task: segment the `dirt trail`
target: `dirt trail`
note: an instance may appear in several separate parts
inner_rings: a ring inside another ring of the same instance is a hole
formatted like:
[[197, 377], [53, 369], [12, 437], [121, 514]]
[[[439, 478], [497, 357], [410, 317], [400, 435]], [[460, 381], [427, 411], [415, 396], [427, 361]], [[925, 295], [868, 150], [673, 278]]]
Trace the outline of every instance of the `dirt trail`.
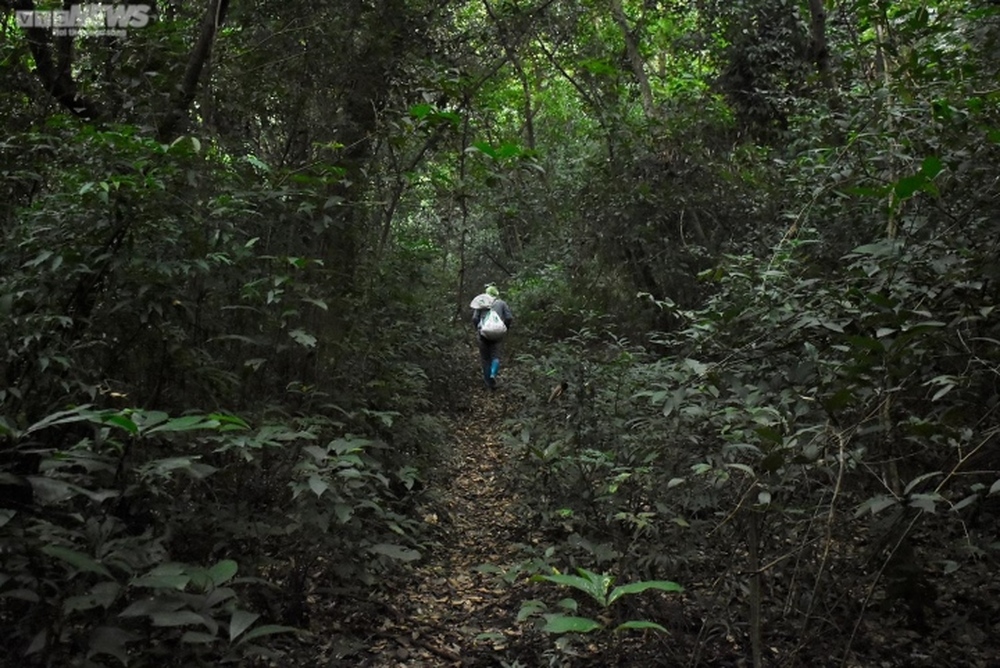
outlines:
[[404, 589], [385, 602], [385, 617], [366, 653], [368, 658], [357, 664], [374, 668], [499, 665], [497, 657], [519, 633], [515, 619], [519, 605], [508, 588], [497, 584], [496, 576], [477, 572], [476, 567], [482, 564], [506, 565], [516, 561], [518, 536], [523, 530], [512, 510], [513, 500], [507, 485], [501, 478], [505, 448], [499, 439], [500, 429], [490, 430], [488, 425], [501, 425], [511, 409], [511, 402], [502, 388], [493, 393], [476, 387], [469, 412], [456, 421], [454, 450], [447, 477], [441, 476], [438, 511], [424, 519], [439, 526], [439, 543], [418, 566]]

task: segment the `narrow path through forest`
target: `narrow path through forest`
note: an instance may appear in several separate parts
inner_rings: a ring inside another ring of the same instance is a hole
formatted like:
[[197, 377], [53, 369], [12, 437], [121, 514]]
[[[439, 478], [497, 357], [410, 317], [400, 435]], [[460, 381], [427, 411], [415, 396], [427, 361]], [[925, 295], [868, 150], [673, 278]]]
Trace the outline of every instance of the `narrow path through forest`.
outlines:
[[452, 456], [446, 465], [446, 475], [436, 476], [437, 509], [423, 519], [437, 526], [438, 543], [415, 568], [407, 586], [384, 601], [384, 616], [360, 665], [376, 668], [398, 667], [499, 665], [496, 657], [520, 634], [515, 619], [519, 605], [509, 588], [498, 582], [496, 575], [479, 572], [476, 567], [483, 564], [508, 565], [517, 560], [519, 536], [524, 534], [514, 510], [512, 493], [502, 476], [505, 447], [501, 442], [502, 424], [513, 409], [511, 396], [502, 389], [491, 393], [473, 385], [469, 412], [455, 419]]

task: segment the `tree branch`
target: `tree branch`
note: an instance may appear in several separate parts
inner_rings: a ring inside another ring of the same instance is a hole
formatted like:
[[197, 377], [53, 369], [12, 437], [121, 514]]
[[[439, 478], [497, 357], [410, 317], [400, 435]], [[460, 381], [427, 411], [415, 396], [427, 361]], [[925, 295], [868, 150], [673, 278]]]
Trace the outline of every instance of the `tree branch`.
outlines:
[[627, 52], [633, 73], [640, 89], [643, 109], [647, 120], [654, 120], [657, 116], [657, 111], [654, 103], [650, 84], [645, 71], [645, 66], [635, 34], [624, 11], [621, 0], [611, 0], [611, 8], [613, 17], [620, 28], [624, 38]]
[[[97, 121], [105, 117], [105, 113], [87, 98], [79, 94], [76, 82], [72, 76], [73, 51], [72, 49], [74, 37], [70, 35], [60, 36], [57, 40], [57, 52], [58, 62], [53, 60], [51, 36], [51, 29], [43, 27], [24, 27], [24, 31], [32, 57], [35, 63], [35, 73], [49, 95], [74, 115], [86, 121]], [[34, 0], [14, 0], [3, 5], [17, 12], [35, 12]]]
[[189, 57], [187, 66], [180, 85], [180, 89], [171, 106], [157, 128], [157, 137], [161, 142], [170, 139], [196, 96], [198, 83], [205, 64], [209, 59], [216, 34], [224, 21], [228, 7], [228, 0], [211, 0], [202, 22], [200, 35]]

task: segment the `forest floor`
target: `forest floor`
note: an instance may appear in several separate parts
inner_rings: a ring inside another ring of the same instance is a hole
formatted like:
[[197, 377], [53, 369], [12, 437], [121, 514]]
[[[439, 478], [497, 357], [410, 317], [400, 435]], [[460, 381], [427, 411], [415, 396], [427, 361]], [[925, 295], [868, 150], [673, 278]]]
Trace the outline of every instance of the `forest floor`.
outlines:
[[515, 500], [502, 478], [505, 456], [501, 429], [490, 429], [489, 425], [500, 425], [513, 412], [513, 400], [501, 385], [494, 393], [474, 384], [470, 389], [468, 410], [454, 418], [453, 450], [431, 483], [429, 497], [433, 500], [422, 517], [434, 538], [410, 573], [402, 574], [396, 587], [386, 586], [375, 599], [335, 624], [360, 640], [328, 642], [323, 665], [381, 668], [447, 666], [502, 666], [498, 658], [521, 635], [516, 618], [520, 603], [513, 588], [503, 583], [495, 573], [480, 572], [479, 565], [508, 566], [518, 561], [518, 545], [524, 530], [513, 508]]
[[[418, 561], [387, 578], [372, 596], [341, 608], [317, 595], [310, 612], [310, 659], [293, 664], [339, 668], [411, 668], [456, 667], [534, 668], [538, 666], [653, 666], [696, 665], [739, 668], [749, 665], [747, 648], [736, 633], [708, 639], [700, 622], [712, 616], [698, 601], [698, 590], [710, 597], [718, 593], [710, 582], [688, 582], [688, 594], [670, 604], [670, 635], [663, 638], [635, 635], [607, 653], [585, 642], [576, 658], [552, 650], [554, 641], [517, 619], [522, 602], [534, 597], [536, 586], [522, 576], [505, 583], [498, 572], [516, 573], [533, 548], [546, 541], [519, 513], [514, 487], [504, 477], [510, 468], [501, 425], [518, 414], [516, 397], [501, 386], [495, 393], [485, 390], [471, 376], [465, 409], [451, 418], [453, 438], [449, 454], [429, 480], [421, 512], [429, 538]], [[843, 652], [844, 634], [815, 638], [804, 648], [793, 634], [771, 629], [778, 645], [766, 647], [765, 666], [810, 665], [884, 668], [945, 666], [986, 668], [1000, 665], [994, 642], [966, 634], [967, 625], [956, 622], [975, 613], [953, 609], [960, 596], [952, 592], [937, 622], [943, 627], [930, 634], [907, 630], [896, 615], [871, 610], [856, 644], [856, 659], [843, 663], [834, 659]], [[724, 557], [704, 566], [707, 574], [724, 572]], [[1000, 629], [996, 620], [973, 626]], [[982, 610], [989, 617], [995, 601]]]

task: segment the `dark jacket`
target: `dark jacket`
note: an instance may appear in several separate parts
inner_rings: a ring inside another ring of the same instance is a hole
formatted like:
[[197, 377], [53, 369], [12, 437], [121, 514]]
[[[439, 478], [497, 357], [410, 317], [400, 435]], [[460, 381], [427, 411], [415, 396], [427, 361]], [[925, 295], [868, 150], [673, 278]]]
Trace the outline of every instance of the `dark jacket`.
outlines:
[[[506, 302], [497, 297], [490, 308], [498, 314], [508, 329], [510, 328], [513, 320], [513, 314]], [[486, 315], [487, 309], [478, 309], [473, 311], [472, 322], [473, 326], [479, 331], [482, 318]]]

